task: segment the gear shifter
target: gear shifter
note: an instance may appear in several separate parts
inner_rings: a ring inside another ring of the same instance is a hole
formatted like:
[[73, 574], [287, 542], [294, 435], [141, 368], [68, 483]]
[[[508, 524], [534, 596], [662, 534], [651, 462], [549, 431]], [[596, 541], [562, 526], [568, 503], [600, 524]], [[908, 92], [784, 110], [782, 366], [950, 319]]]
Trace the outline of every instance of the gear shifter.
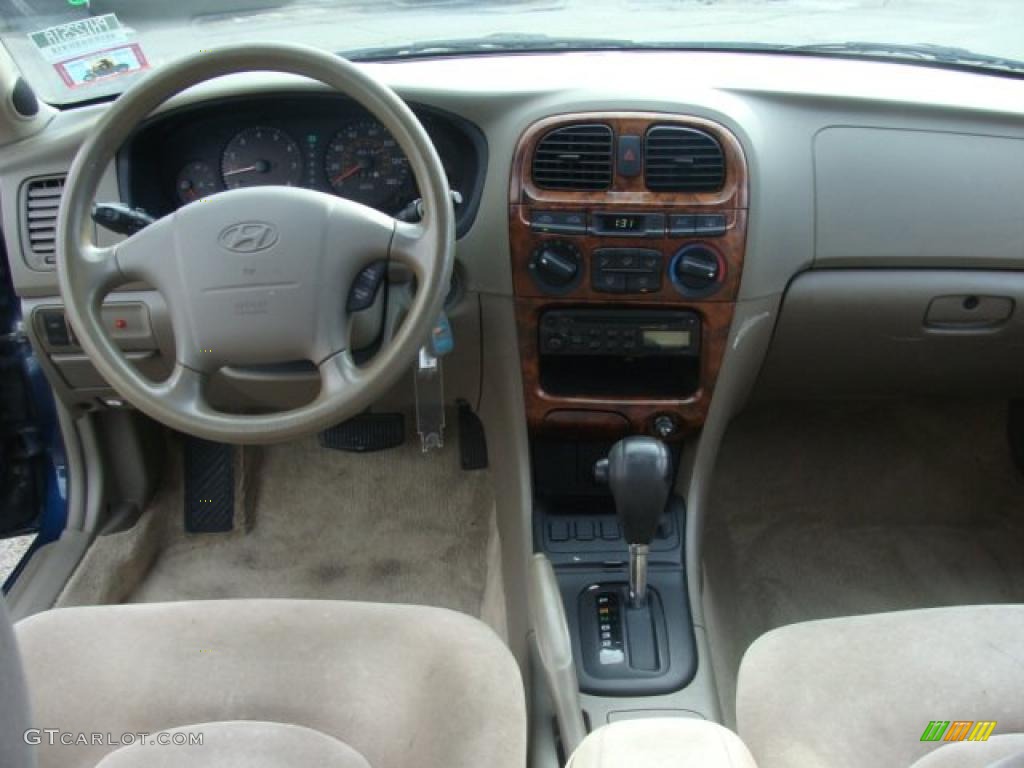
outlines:
[[632, 436], [622, 439], [613, 446], [607, 458], [598, 461], [594, 469], [596, 481], [609, 485], [629, 549], [630, 566], [629, 571], [630, 600], [633, 607], [643, 607], [647, 600], [647, 563], [650, 544], [654, 537], [671, 492], [672, 482], [672, 467], [670, 454], [664, 443], [651, 437]]

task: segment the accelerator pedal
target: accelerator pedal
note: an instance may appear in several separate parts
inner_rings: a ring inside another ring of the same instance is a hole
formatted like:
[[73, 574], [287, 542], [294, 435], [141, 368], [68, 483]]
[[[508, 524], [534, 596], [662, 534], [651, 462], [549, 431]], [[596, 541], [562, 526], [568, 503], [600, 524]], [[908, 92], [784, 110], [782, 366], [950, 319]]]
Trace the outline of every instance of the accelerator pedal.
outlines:
[[458, 404], [458, 427], [461, 469], [468, 471], [484, 469], [488, 467], [488, 453], [485, 433], [483, 423], [467, 402], [460, 400]]
[[403, 413], [365, 413], [355, 417], [319, 433], [319, 442], [323, 447], [338, 450], [363, 453], [380, 451], [401, 446], [405, 440], [405, 427]]
[[184, 446], [185, 488], [185, 530], [190, 533], [211, 533], [232, 531], [235, 501], [234, 464], [234, 446], [205, 440], [193, 437], [187, 437]]

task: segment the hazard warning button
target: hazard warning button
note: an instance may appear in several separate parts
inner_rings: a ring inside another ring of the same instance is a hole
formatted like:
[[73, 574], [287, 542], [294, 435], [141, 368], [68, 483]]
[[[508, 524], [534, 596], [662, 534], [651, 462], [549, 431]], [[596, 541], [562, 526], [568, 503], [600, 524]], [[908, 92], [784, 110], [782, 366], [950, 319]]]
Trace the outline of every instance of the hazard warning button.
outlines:
[[642, 169], [642, 145], [640, 136], [623, 135], [619, 137], [617, 163], [619, 175], [630, 177], [640, 176]]

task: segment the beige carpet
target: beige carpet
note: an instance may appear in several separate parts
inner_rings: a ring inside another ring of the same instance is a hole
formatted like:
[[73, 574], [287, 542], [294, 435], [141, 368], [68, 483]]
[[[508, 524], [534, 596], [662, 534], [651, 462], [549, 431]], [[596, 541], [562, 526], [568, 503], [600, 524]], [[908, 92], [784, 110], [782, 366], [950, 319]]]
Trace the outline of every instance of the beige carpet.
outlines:
[[1024, 479], [1012, 463], [1007, 445], [1004, 403], [918, 402], [823, 404], [758, 404], [739, 417], [727, 434], [713, 484], [704, 563], [712, 608], [708, 616], [714, 668], [728, 722], [733, 723], [735, 678], [742, 652], [758, 635], [777, 626], [816, 618], [945, 605], [1024, 601]]
[[487, 550], [494, 504], [488, 471], [462, 472], [454, 436], [451, 444], [438, 453], [422, 455], [417, 439], [390, 451], [362, 455], [322, 449], [314, 439], [265, 448], [246, 448], [247, 477], [236, 517], [236, 530], [230, 533], [190, 535], [183, 532], [179, 482], [169, 481], [136, 526], [122, 533], [101, 537], [92, 547], [59, 601], [60, 605], [249, 597], [334, 598], [435, 605], [479, 615], [487, 576]]

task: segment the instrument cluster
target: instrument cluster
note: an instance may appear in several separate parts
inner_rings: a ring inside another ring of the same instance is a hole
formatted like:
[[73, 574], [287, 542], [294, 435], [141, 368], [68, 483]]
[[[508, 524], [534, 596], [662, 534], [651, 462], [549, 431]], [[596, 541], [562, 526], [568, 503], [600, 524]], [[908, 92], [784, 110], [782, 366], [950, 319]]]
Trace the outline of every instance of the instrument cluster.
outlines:
[[[140, 132], [119, 158], [120, 175], [133, 205], [160, 216], [179, 207], [226, 190], [261, 185], [299, 186], [340, 196], [394, 215], [419, 196], [407, 157], [386, 128], [354, 102], [338, 97], [311, 94], [279, 97], [258, 96], [204, 105], [156, 118]], [[480, 191], [485, 145], [477, 128], [457, 117], [427, 109], [414, 109], [438, 150], [451, 186], [467, 198]]]

